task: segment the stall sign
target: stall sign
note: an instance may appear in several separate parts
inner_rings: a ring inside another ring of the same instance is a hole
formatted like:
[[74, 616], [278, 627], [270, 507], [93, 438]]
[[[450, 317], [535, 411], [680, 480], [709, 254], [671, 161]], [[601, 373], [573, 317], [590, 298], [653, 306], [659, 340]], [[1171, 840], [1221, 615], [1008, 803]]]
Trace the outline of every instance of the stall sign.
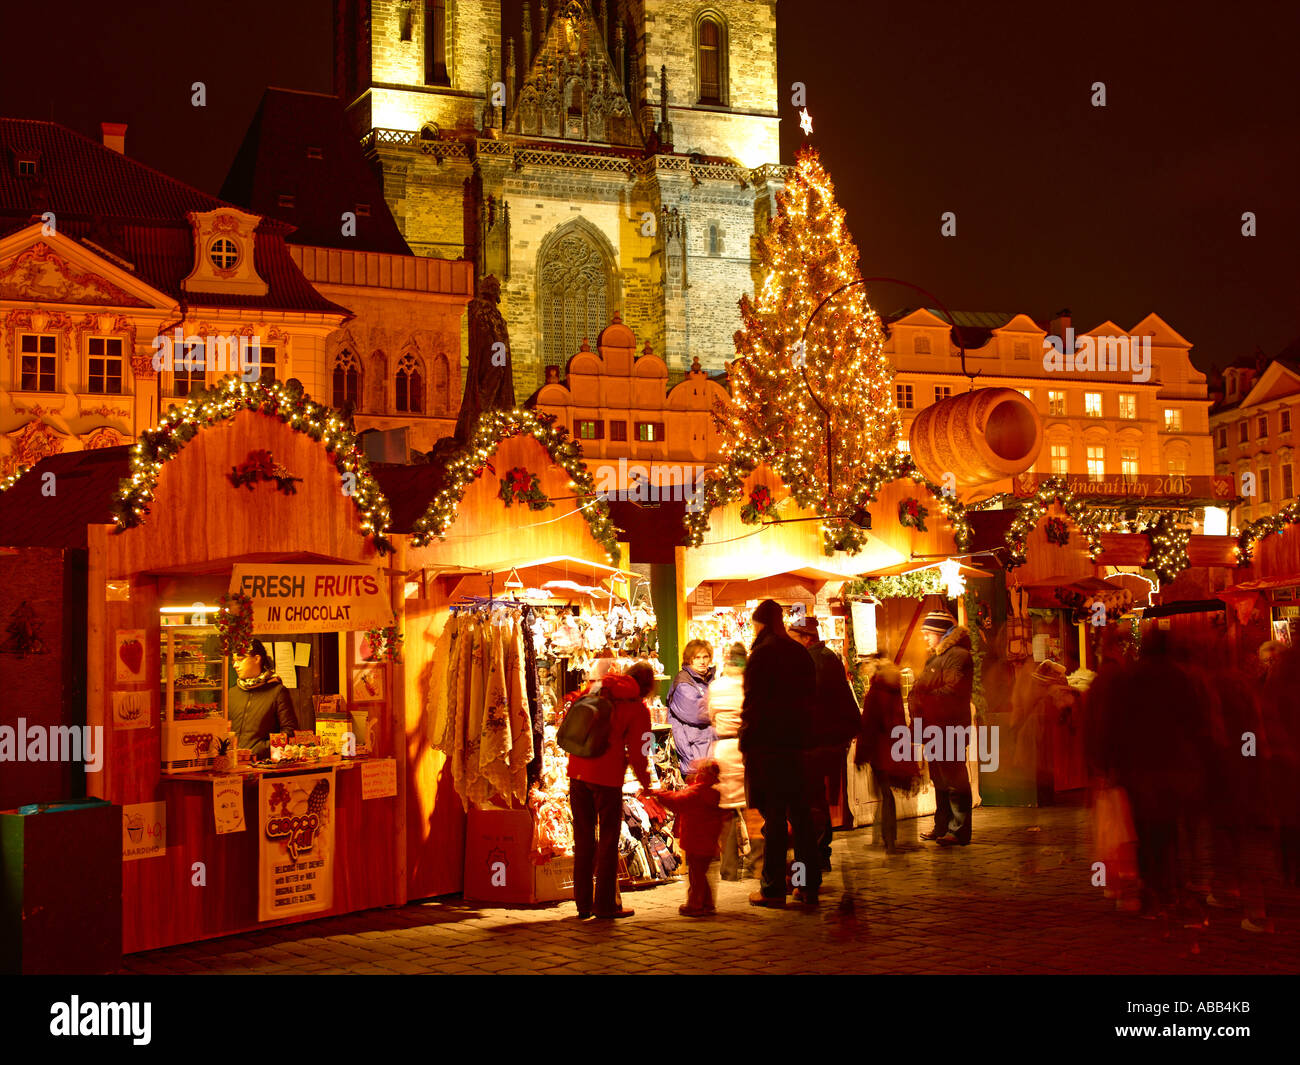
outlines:
[[386, 758], [361, 763], [362, 800], [395, 796], [397, 792], [396, 759]]
[[213, 780], [213, 806], [217, 834], [225, 834], [245, 831], [244, 800], [244, 783], [241, 777], [222, 776]]
[[379, 567], [239, 564], [233, 567], [230, 590], [248, 595], [252, 602], [254, 631], [259, 634], [326, 632], [379, 628], [389, 624], [393, 617], [386, 579]]
[[259, 781], [258, 825], [259, 837], [259, 921], [328, 910], [333, 904], [335, 833], [335, 778], [333, 770], [318, 773], [278, 777], [262, 777]]
[[166, 855], [166, 801], [126, 805], [122, 806], [122, 856], [124, 861]]

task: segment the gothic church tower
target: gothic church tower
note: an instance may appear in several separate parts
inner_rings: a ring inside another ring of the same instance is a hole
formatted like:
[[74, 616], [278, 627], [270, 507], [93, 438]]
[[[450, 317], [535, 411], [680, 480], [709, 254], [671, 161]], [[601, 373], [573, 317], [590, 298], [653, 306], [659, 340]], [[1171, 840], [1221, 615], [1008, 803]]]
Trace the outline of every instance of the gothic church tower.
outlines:
[[586, 344], [590, 346], [616, 313], [678, 372], [697, 359], [709, 371], [734, 358], [733, 334], [740, 324], [736, 300], [755, 285], [752, 240], [770, 212], [784, 172], [779, 164], [774, 0], [336, 0], [336, 87], [367, 153], [382, 174], [386, 198], [408, 244], [419, 254], [473, 260], [477, 273], [499, 277], [521, 399], [541, 384], [547, 364], [563, 366]]

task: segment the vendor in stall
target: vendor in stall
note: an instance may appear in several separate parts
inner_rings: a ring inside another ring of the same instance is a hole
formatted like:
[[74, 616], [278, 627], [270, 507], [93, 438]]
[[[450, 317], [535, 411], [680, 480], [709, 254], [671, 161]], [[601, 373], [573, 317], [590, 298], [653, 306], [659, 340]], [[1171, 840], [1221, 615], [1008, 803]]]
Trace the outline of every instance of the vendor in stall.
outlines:
[[291, 732], [297, 728], [296, 712], [291, 697], [276, 674], [272, 660], [261, 641], [253, 639], [247, 654], [234, 656], [237, 682], [228, 692], [228, 707], [232, 730], [238, 735], [238, 748], [252, 750], [254, 760], [266, 759], [269, 753], [271, 732]]

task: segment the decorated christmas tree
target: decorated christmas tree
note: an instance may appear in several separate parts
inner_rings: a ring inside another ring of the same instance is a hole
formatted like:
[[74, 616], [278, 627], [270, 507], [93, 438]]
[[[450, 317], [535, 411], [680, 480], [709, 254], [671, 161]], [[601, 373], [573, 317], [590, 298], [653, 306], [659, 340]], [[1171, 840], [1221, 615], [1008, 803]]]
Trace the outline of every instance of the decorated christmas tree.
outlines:
[[[863, 472], [896, 452], [900, 428], [892, 388], [893, 369], [884, 352], [884, 333], [861, 285], [839, 293], [820, 310], [800, 347], [806, 325], [824, 299], [860, 277], [857, 251], [835, 198], [833, 185], [815, 150], [801, 149], [792, 176], [777, 199], [778, 211], [758, 248], [765, 276], [754, 299], [742, 297], [740, 304], [744, 328], [735, 334], [738, 359], [731, 367], [731, 407], [717, 413], [725, 458], [759, 454], [775, 467], [802, 503], [830, 514], [838, 511], [853, 483]], [[827, 421], [817, 401], [829, 412], [833, 489], [828, 489]]]

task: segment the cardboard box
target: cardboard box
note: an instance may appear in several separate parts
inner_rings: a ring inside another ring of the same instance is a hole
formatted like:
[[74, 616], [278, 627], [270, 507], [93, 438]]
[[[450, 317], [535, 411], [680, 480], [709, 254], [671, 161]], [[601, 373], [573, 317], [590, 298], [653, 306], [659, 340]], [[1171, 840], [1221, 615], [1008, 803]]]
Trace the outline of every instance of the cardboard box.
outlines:
[[528, 810], [470, 809], [466, 829], [466, 853], [463, 897], [468, 900], [500, 904], [530, 904], [565, 900], [573, 896], [573, 857], [554, 858], [543, 866], [535, 865], [532, 858], [534, 828], [531, 814]]

